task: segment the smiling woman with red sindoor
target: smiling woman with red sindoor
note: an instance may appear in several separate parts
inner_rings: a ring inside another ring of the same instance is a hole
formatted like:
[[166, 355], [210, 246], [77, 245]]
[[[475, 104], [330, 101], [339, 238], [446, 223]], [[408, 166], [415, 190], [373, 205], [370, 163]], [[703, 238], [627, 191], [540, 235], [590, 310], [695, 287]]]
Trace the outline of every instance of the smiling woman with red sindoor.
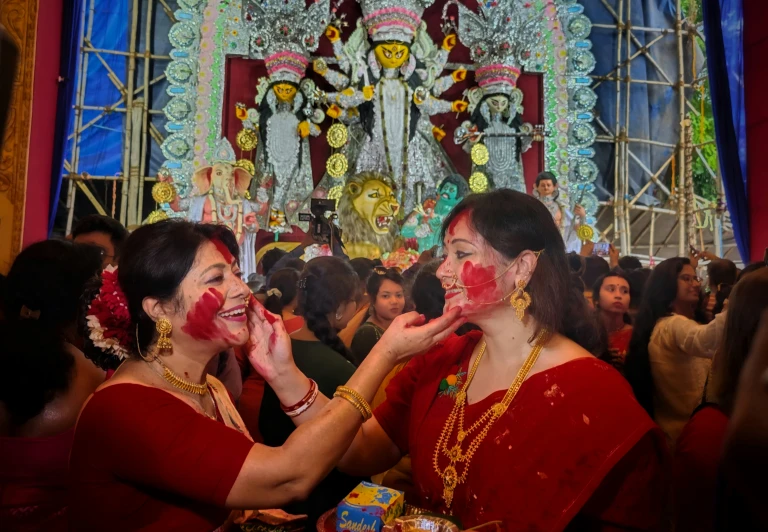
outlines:
[[432, 512], [454, 514], [466, 529], [497, 521], [504, 530], [602, 530], [606, 527], [643, 530], [658, 526], [665, 503], [663, 466], [667, 455], [662, 433], [633, 397], [629, 385], [614, 369], [591, 354], [602, 351], [595, 314], [588, 309], [580, 287], [570, 277], [562, 238], [545, 206], [533, 197], [507, 189], [466, 197], [444, 221], [445, 258], [437, 273], [445, 289], [445, 313], [459, 311], [482, 331], [451, 338], [424, 356], [414, 359], [389, 383], [386, 400], [365, 423], [339, 467], [350, 474], [371, 475], [393, 466], [402, 456], [410, 453], [416, 496], [408, 502]]
[[[288, 336], [279, 318], [260, 307], [239, 275], [237, 242], [228, 228], [170, 220], [139, 228], [126, 241], [118, 272], [105, 271], [102, 289], [90, 305], [89, 336], [95, 345], [125, 359], [112, 378], [99, 387], [83, 408], [76, 427], [71, 456], [71, 487], [70, 528], [74, 530], [177, 530], [209, 532], [224, 525], [232, 509], [275, 508], [306, 497], [340, 459], [371, 410], [368, 403], [391, 367], [445, 339], [465, 321], [455, 312], [422, 326], [424, 318], [410, 312], [395, 321], [337, 398], [329, 399], [294, 365]], [[205, 374], [205, 366], [218, 352], [244, 345], [250, 362], [275, 392], [285, 412], [298, 426], [282, 446], [270, 448], [253, 442], [221, 382]]]

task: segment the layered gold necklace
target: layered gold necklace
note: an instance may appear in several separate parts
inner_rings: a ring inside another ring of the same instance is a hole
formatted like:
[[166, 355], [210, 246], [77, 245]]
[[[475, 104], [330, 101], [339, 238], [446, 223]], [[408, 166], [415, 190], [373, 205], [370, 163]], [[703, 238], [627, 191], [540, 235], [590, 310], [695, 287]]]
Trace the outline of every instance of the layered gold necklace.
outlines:
[[[497, 419], [503, 416], [513, 400], [551, 335], [549, 331], [543, 328], [536, 337], [532, 350], [501, 401], [492, 406], [472, 425], [468, 429], [464, 430], [464, 415], [468, 388], [471, 383], [486, 349], [486, 342], [483, 340], [476, 358], [471, 368], [466, 381], [461, 390], [457, 393], [454, 406], [447, 419], [434, 451], [433, 462], [434, 469], [443, 482], [443, 498], [448, 509], [450, 509], [456, 487], [465, 482], [468, 476], [471, 459]], [[443, 468], [438, 464], [441, 454], [449, 459], [449, 464]], [[455, 445], [449, 447], [455, 424], [457, 425]], [[470, 442], [468, 436], [476, 432], [476, 436]], [[465, 441], [469, 442], [467, 449], [462, 449]], [[463, 470], [459, 475], [459, 468], [463, 463]]]

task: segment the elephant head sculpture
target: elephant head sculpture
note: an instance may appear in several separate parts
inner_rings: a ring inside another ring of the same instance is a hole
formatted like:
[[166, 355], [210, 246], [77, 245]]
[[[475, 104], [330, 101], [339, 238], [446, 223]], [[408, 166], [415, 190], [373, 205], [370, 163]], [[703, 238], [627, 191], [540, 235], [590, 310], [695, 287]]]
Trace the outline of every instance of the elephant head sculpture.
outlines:
[[201, 195], [212, 193], [217, 201], [226, 204], [235, 204], [244, 199], [253, 177], [244, 169], [225, 162], [218, 162], [211, 166], [202, 167], [194, 173], [192, 180]]

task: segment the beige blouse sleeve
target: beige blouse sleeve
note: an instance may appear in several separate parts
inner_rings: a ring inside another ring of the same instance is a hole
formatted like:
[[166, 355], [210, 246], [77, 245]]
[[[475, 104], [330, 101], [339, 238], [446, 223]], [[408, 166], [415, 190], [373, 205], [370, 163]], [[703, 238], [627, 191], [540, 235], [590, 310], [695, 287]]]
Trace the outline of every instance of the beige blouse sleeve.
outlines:
[[726, 316], [726, 312], [722, 312], [709, 324], [701, 325], [693, 320], [680, 315], [675, 315], [659, 323], [658, 340], [663, 345], [673, 346], [681, 351], [693, 356], [705, 358], [712, 358], [719, 347], [722, 339]]

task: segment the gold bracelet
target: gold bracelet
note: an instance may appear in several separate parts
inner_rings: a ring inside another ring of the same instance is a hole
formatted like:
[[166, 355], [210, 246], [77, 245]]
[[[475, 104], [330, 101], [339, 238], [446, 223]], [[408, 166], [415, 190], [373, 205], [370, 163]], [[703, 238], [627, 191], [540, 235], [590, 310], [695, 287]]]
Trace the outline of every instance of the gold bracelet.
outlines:
[[372, 410], [369, 404], [361, 394], [355, 390], [350, 388], [346, 386], [338, 386], [337, 391], [348, 394], [355, 398], [364, 408], [368, 414], [369, 418], [372, 417]]
[[371, 417], [362, 405], [352, 396], [343, 392], [338, 391], [334, 393], [334, 397], [342, 398], [350, 403], [361, 415], [366, 422]]
[[368, 417], [367, 418], [367, 413], [363, 407], [363, 406], [359, 404], [355, 398], [350, 395], [346, 394], [342, 392], [335, 392], [334, 397], [342, 398], [351, 404], [361, 415], [364, 421], [367, 421]]

